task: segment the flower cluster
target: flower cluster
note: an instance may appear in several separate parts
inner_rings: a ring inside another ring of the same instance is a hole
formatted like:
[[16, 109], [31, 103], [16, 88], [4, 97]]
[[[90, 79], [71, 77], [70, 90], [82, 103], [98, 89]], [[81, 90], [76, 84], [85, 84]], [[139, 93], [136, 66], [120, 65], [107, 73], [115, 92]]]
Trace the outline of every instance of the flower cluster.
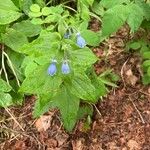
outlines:
[[[80, 48], [84, 48], [86, 46], [86, 42], [84, 38], [83, 38], [79, 32], [76, 34], [76, 43]], [[71, 37], [71, 33], [67, 30], [65, 34], [64, 33], [64, 38], [67, 39], [69, 39]]]
[[[54, 76], [56, 74], [57, 70], [56, 63], [58, 62], [54, 59], [55, 60], [52, 60], [51, 64], [49, 65], [51, 66], [49, 66], [47, 71], [50, 76]], [[70, 72], [70, 68], [68, 62], [68, 60], [64, 60], [62, 64], [61, 69], [62, 74], [69, 74]]]

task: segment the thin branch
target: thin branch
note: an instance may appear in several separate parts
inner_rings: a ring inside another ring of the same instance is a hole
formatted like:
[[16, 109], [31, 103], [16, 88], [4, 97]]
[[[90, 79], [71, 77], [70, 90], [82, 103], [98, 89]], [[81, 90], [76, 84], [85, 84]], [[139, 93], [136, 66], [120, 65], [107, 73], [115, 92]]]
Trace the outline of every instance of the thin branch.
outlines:
[[11, 69], [16, 79], [18, 85], [20, 88], [20, 83], [14, 68], [12, 63], [8, 55], [3, 51], [3, 52], [7, 59], [9, 63]]
[[4, 45], [2, 45], [2, 68], [4, 72], [7, 83], [10, 85], [9, 82], [8, 77], [5, 66], [4, 59]]
[[16, 119], [13, 115], [8, 108], [5, 108], [6, 112], [11, 116], [15, 123], [19, 126], [22, 131], [25, 131], [23, 128]]
[[135, 104], [129, 96], [129, 99], [132, 103], [135, 109], [139, 115], [140, 118], [143, 124], [145, 124], [144, 118], [142, 116], [140, 112]]

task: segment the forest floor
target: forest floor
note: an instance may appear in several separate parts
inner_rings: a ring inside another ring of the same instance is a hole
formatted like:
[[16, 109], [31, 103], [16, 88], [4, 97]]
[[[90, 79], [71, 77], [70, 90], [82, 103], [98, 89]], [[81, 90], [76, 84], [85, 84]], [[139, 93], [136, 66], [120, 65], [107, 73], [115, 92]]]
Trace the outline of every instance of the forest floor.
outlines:
[[[120, 76], [120, 81], [117, 82], [118, 88], [110, 88], [109, 94], [101, 100], [98, 103], [95, 108], [90, 129], [86, 131], [84, 129], [83, 120], [79, 121], [71, 134], [65, 132], [60, 121], [59, 110], [54, 110], [50, 111], [44, 115], [39, 119], [33, 119], [32, 112], [35, 100], [34, 96], [26, 98], [23, 106], [13, 107], [6, 109], [0, 109], [0, 149], [3, 150], [150, 150], [150, 86], [143, 86], [141, 82], [142, 71], [141, 70], [141, 59], [137, 53], [128, 53], [125, 49], [125, 43], [130, 39], [128, 27], [125, 26], [106, 41], [100, 44], [100, 46], [93, 49], [95, 53], [101, 60], [95, 64], [95, 69], [98, 74], [109, 68], [113, 69], [114, 72]], [[99, 27], [97, 21], [91, 23], [91, 27], [95, 32]], [[140, 36], [140, 33], [135, 36]]]

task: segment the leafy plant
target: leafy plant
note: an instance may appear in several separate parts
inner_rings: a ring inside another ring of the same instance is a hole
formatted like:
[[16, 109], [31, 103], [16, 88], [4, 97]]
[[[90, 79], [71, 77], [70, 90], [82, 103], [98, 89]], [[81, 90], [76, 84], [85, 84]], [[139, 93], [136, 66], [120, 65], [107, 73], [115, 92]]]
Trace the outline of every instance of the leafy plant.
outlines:
[[[78, 114], [80, 102], [81, 101], [93, 104], [102, 96], [106, 95], [106, 89], [105, 85], [93, 71], [93, 65], [98, 59], [88, 46], [98, 46], [100, 39], [100, 35], [88, 29], [88, 20], [86, 20], [84, 13], [88, 13], [84, 10], [92, 6], [93, 1], [87, 1], [85, 4], [78, 0], [78, 5], [81, 5], [74, 15], [70, 15], [70, 8], [62, 4], [54, 6], [49, 3], [47, 7], [45, 3], [40, 3], [37, 0], [35, 4], [33, 0], [25, 1], [14, 1], [8, 0], [5, 4], [0, 0], [0, 10], [4, 15], [0, 18], [1, 30], [1, 38], [2, 48], [1, 53], [2, 58], [1, 81], [3, 85], [1, 88], [1, 101], [0, 105], [3, 107], [22, 102], [24, 94], [34, 94], [38, 97], [34, 109], [34, 117], [38, 117], [47, 111], [51, 108], [56, 107], [60, 110], [64, 126], [68, 131], [72, 130], [76, 122]], [[12, 10], [12, 16], [10, 16], [8, 11]], [[18, 101], [13, 101], [18, 98]], [[6, 102], [2, 101], [6, 99]], [[7, 83], [4, 80], [6, 79]], [[15, 98], [11, 97], [15, 96]]]
[[[35, 104], [33, 113], [34, 117], [38, 117], [50, 109], [57, 107], [61, 113], [61, 117], [65, 127], [68, 131], [72, 130], [81, 111], [80, 103], [86, 103], [85, 110], [90, 108], [94, 104], [98, 101], [100, 97], [106, 95], [108, 90], [106, 86], [116, 87], [115, 82], [119, 79], [109, 70], [99, 75], [94, 72], [93, 65], [98, 59], [89, 47], [98, 46], [100, 42], [106, 38], [111, 34], [117, 31], [121, 26], [127, 22], [131, 28], [131, 32], [135, 32], [145, 20], [149, 22], [149, 3], [147, 2], [136, 0], [137, 1], [123, 0], [110, 0], [109, 2], [106, 0], [65, 1], [29, 0], [7, 0], [5, 3], [1, 0], [0, 1], [0, 30], [1, 54], [0, 58], [2, 63], [0, 72], [1, 76], [0, 81], [0, 106], [5, 107], [16, 104], [21, 104], [23, 100], [23, 96], [33, 94], [37, 97]], [[102, 22], [102, 31], [94, 32], [89, 29], [89, 22], [92, 16]], [[87, 114], [88, 118], [92, 115], [87, 113]]]

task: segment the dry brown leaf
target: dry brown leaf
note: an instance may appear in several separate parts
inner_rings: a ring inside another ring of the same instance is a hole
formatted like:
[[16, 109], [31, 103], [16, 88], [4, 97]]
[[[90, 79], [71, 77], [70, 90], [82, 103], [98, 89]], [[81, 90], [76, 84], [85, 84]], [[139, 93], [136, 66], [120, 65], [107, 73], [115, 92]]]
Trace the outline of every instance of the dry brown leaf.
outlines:
[[134, 75], [133, 74], [133, 73], [131, 69], [127, 70], [125, 74], [126, 74], [127, 78], [126, 79], [127, 82], [133, 86], [135, 86], [136, 82], [137, 84], [138, 78]]
[[58, 142], [54, 139], [50, 138], [52, 139], [47, 139], [45, 143], [47, 146], [47, 148], [56, 148], [58, 144]]
[[14, 148], [13, 146], [13, 150], [26, 150], [27, 148], [24, 141], [23, 141], [20, 140], [16, 142]]
[[83, 150], [84, 144], [83, 146], [82, 139], [78, 139], [80, 140], [72, 141], [72, 144], [73, 150]]
[[127, 144], [129, 148], [129, 150], [140, 150], [141, 148], [138, 143], [134, 140], [133, 141], [132, 139], [128, 141]]
[[49, 128], [51, 124], [52, 116], [50, 115], [46, 116], [45, 115], [41, 116], [35, 123], [35, 126], [39, 132], [45, 131]]

